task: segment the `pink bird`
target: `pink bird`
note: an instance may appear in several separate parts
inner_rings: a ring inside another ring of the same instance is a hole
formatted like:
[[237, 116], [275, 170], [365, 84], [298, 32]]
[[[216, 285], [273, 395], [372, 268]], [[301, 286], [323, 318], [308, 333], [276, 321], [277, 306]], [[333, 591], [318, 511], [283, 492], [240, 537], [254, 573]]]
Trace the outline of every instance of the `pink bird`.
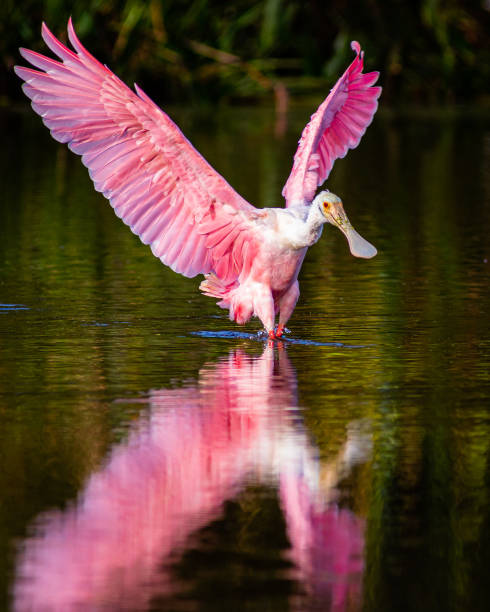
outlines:
[[167, 115], [135, 84], [135, 94], [110, 70], [91, 55], [80, 42], [69, 19], [68, 36], [75, 52], [63, 45], [43, 23], [42, 35], [46, 44], [62, 61], [57, 61], [27, 49], [20, 50], [23, 57], [39, 70], [16, 66], [15, 71], [25, 82], [22, 88], [54, 138], [82, 157], [96, 188], [109, 200], [115, 212], [164, 264], [187, 277], [204, 274], [200, 289], [207, 296], [219, 299], [218, 306], [229, 310], [229, 318], [242, 325], [257, 315], [270, 338], [281, 337], [299, 297], [298, 275], [308, 247], [316, 243], [326, 222], [336, 226], [346, 235], [352, 255], [370, 259], [378, 251], [352, 228], [339, 197], [325, 189], [315, 196], [316, 189], [326, 180], [336, 159], [345, 156], [348, 150], [356, 147], [375, 114], [381, 87], [373, 87], [379, 72], [363, 73], [363, 53], [357, 41], [351, 44], [356, 56], [304, 129], [294, 158], [293, 169], [282, 191], [287, 208], [256, 208], [244, 199], [210, 166]]

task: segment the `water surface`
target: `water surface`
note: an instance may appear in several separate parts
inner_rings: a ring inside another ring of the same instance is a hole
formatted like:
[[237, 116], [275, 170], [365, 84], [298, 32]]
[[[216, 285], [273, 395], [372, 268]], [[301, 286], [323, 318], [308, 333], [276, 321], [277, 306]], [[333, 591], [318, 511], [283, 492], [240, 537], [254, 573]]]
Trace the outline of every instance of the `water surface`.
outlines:
[[[341, 233], [330, 227], [307, 256], [300, 280], [302, 295], [291, 321], [289, 340], [271, 345], [257, 337], [258, 321], [238, 329], [212, 301], [197, 292], [198, 279], [183, 279], [164, 267], [127, 229], [93, 188], [79, 160], [51, 139], [36, 117], [21, 112], [0, 114], [4, 145], [0, 151], [3, 193], [0, 208], [0, 491], [0, 572], [3, 609], [24, 610], [117, 609], [134, 610], [487, 610], [489, 604], [490, 458], [490, 121], [476, 116], [408, 118], [379, 115], [356, 151], [337, 163], [327, 186], [341, 197], [354, 227], [377, 247], [380, 254], [369, 262], [352, 258]], [[214, 117], [208, 112], [175, 114], [188, 137], [243, 196], [258, 205], [276, 204], [289, 171], [298, 136], [311, 108], [293, 110], [283, 135], [268, 109], [225, 109]]]

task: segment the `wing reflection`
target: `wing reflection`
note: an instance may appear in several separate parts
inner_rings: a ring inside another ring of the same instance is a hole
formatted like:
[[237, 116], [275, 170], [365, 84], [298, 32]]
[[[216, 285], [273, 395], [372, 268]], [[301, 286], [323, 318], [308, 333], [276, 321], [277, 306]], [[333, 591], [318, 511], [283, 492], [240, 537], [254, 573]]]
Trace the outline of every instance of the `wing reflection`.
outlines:
[[224, 502], [238, 493], [248, 482], [262, 482], [278, 488], [291, 546], [290, 555], [295, 567], [293, 579], [300, 581], [305, 596], [330, 602], [330, 609], [340, 610], [359, 602], [362, 576], [363, 521], [335, 503], [334, 494], [338, 481], [346, 475], [354, 463], [367, 460], [371, 438], [354, 423], [349, 427], [343, 449], [330, 463], [320, 462], [317, 451], [302, 424], [296, 396], [296, 376], [284, 348], [269, 345], [260, 357], [252, 357], [238, 350], [219, 362], [203, 367], [196, 384], [179, 389], [151, 391], [149, 415], [138, 422], [125, 442], [115, 448], [102, 469], [91, 476], [76, 505], [64, 511], [49, 511], [38, 520], [20, 552], [13, 596], [15, 610], [147, 609], [153, 596], [174, 590], [169, 573], [162, 569], [170, 556], [185, 550], [186, 541], [193, 532], [220, 516]]

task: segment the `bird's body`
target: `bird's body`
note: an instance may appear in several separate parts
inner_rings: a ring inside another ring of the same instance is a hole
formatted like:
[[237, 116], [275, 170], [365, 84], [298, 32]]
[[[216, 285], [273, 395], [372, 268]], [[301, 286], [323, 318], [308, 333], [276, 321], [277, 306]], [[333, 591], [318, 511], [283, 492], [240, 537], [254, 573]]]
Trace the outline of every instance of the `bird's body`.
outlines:
[[[167, 115], [136, 85], [136, 95], [110, 71], [86, 51], [77, 38], [70, 20], [67, 31], [76, 54], [59, 42], [43, 24], [43, 37], [48, 45], [63, 61], [58, 62], [29, 50], [21, 49], [22, 55], [40, 71], [16, 66], [16, 72], [25, 82], [23, 89], [55, 139], [67, 143], [70, 149], [81, 156], [97, 189], [109, 199], [116, 213], [164, 263], [185, 276], [206, 275], [200, 287], [204, 294], [219, 299], [218, 305], [229, 310], [230, 318], [242, 325], [255, 315], [261, 320], [270, 337], [281, 336], [299, 296], [298, 275], [308, 247], [318, 241], [325, 221], [335, 225], [345, 233], [353, 255], [369, 258], [377, 251], [352, 229], [338, 197], [328, 191], [322, 191], [315, 197], [316, 188], [325, 181], [335, 160], [357, 145], [375, 112], [381, 89], [373, 86], [379, 73], [362, 74], [362, 54], [358, 43], [352, 43], [357, 56], [314, 115], [302, 134], [291, 174], [283, 190], [287, 208], [257, 209], [241, 197], [201, 156]], [[279, 314], [279, 324], [275, 329], [275, 316]]]
[[279, 334], [292, 313], [299, 295], [299, 289], [297, 279], [308, 247], [313, 245], [321, 235], [323, 223], [311, 215], [312, 209], [302, 204], [288, 209], [265, 208], [251, 221], [254, 225], [254, 234], [259, 238], [258, 242], [259, 246], [247, 274], [242, 273], [236, 282], [224, 288], [214, 274], [201, 283], [201, 289], [205, 294], [222, 300], [221, 306], [230, 309], [230, 317], [240, 323], [246, 323], [254, 313], [262, 320], [266, 329], [270, 330], [274, 325], [274, 315], [280, 314], [280, 325]]

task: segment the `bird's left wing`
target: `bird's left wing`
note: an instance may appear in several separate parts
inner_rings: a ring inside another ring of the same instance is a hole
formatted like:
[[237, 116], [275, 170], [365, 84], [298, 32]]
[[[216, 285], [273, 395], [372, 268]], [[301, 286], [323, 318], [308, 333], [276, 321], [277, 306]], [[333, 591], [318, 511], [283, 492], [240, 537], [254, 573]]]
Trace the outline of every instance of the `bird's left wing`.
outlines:
[[109, 199], [116, 213], [145, 244], [149, 244], [154, 254], [175, 271], [189, 277], [202, 273], [214, 272], [225, 282], [233, 282], [244, 268], [250, 265], [256, 248], [253, 219], [261, 213], [245, 200], [208, 164], [165, 113], [136, 85], [137, 95], [86, 50], [77, 38], [70, 19], [68, 26], [69, 38], [75, 53], [62, 44], [43, 23], [42, 34], [47, 45], [63, 62], [56, 61], [27, 49], [21, 49], [22, 56], [39, 70], [16, 66], [16, 73], [25, 81], [23, 89], [55, 139], [68, 145], [71, 150], [81, 156], [97, 189]]
[[363, 74], [363, 55], [359, 43], [354, 41], [351, 45], [357, 56], [335, 85], [328, 96], [312, 116], [310, 121], [304, 129], [294, 159], [292, 171], [283, 189], [282, 194], [286, 200], [286, 206], [301, 204], [309, 204], [314, 198], [316, 189], [326, 180], [336, 159], [344, 157], [349, 149], [355, 148], [372, 120], [378, 106], [377, 101], [381, 93], [381, 87], [373, 87], [379, 75], [378, 71]]

